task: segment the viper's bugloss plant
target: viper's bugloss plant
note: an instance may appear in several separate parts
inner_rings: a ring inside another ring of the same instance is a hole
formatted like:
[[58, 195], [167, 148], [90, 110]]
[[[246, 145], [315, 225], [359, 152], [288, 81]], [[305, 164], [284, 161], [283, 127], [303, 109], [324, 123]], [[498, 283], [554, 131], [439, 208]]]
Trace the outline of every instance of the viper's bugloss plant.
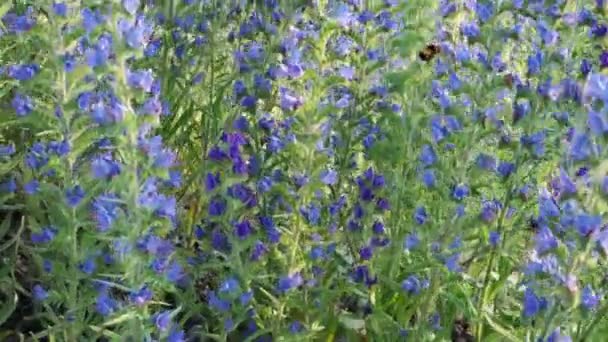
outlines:
[[[595, 341], [607, 333], [606, 281], [608, 168], [606, 162], [608, 79], [603, 70], [608, 64], [604, 41], [608, 31], [605, 1], [363, 1], [228, 1], [206, 0], [160, 1], [43, 1], [0, 4], [0, 250], [2, 279], [0, 283], [0, 338], [5, 339], [61, 340], [228, 341], [318, 340]], [[434, 55], [422, 62], [418, 52], [432, 44]]]

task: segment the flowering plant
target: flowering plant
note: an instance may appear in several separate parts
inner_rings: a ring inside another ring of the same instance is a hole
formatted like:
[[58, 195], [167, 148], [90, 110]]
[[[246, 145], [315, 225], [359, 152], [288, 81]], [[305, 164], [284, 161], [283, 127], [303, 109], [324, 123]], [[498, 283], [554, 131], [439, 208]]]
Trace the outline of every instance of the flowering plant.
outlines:
[[[0, 5], [0, 105], [0, 272], [0, 337], [4, 339], [185, 341], [360, 340], [592, 341], [608, 333], [606, 287], [608, 169], [606, 163], [608, 80], [608, 52], [602, 50], [607, 30], [605, 2], [430, 0], [337, 1], [91, 0], [82, 1], [13, 1]], [[418, 57], [430, 41], [432, 54]]]

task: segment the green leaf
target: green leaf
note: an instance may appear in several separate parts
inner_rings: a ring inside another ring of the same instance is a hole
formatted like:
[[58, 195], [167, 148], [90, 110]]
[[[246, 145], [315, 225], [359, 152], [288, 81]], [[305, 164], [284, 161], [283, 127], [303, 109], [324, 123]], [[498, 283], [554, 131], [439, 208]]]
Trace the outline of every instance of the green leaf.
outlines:
[[522, 339], [514, 335], [512, 332], [507, 329], [503, 327], [493, 320], [490, 317], [487, 313], [484, 313], [483, 317], [495, 332], [496, 332], [503, 336], [506, 340], [515, 342], [522, 341]]
[[10, 212], [8, 213], [0, 226], [0, 238], [1, 240], [7, 232], [10, 227], [10, 223], [12, 218], [12, 211], [8, 211]]
[[11, 285], [11, 288], [5, 291], [3, 291], [3, 295], [4, 299], [2, 304], [0, 307], [0, 327], [9, 318], [14, 311], [16, 307], [18, 300], [18, 296], [13, 287]]
[[365, 327], [365, 321], [361, 319], [356, 318], [351, 315], [343, 314], [339, 316], [339, 322], [346, 328], [351, 329], [349, 330], [359, 331], [364, 329]]

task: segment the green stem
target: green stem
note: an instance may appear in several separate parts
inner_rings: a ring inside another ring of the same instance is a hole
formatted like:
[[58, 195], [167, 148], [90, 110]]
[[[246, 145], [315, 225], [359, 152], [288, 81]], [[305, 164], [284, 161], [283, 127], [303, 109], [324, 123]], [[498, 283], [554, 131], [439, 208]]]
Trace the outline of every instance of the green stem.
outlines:
[[596, 314], [594, 318], [587, 328], [585, 329], [580, 338], [577, 338], [578, 341], [588, 341], [588, 338], [590, 335], [594, 330], [598, 323], [599, 323], [604, 319], [607, 314], [608, 316], [608, 303], [605, 303], [604, 306], [599, 309]]

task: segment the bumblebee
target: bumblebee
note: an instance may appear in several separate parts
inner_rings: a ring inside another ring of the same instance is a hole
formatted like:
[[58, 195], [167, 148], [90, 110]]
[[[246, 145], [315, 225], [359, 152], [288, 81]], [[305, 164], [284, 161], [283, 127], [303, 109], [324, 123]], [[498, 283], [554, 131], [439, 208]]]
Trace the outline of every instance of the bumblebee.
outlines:
[[427, 62], [432, 60], [435, 56], [441, 52], [441, 48], [439, 44], [435, 43], [430, 43], [425, 46], [421, 51], [419, 51], [418, 55], [421, 60]]

